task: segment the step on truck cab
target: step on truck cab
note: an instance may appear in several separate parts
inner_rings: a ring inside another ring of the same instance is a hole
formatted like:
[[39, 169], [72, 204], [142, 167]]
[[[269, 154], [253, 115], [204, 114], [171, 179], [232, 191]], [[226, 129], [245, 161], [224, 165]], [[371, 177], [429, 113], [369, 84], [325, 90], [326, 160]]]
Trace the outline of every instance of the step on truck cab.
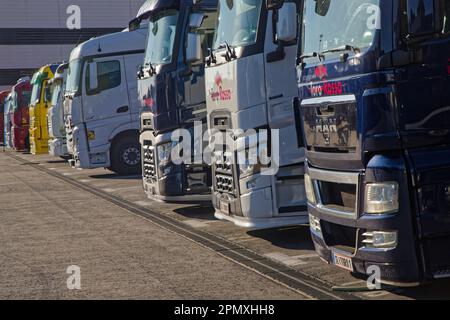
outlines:
[[11, 91], [1, 91], [0, 94], [0, 143], [3, 144], [4, 144], [5, 118], [4, 119], [5, 107], [5, 102], [6, 98], [10, 92]]
[[12, 147], [12, 143], [11, 128], [12, 127], [11, 120], [12, 110], [11, 106], [12, 96], [10, 91], [6, 96], [4, 102], [4, 135], [3, 133], [4, 138], [3, 143], [4, 147], [8, 149]]
[[56, 157], [67, 157], [68, 155], [66, 140], [63, 100], [66, 82], [68, 66], [68, 63], [63, 63], [58, 68], [53, 79], [50, 80], [47, 88], [46, 99], [50, 106], [48, 110], [47, 117], [49, 140], [49, 154]]
[[70, 57], [64, 101], [64, 112], [66, 127], [67, 146], [72, 158], [70, 162], [72, 166], [79, 168], [96, 168], [101, 167], [108, 168], [119, 174], [132, 174], [140, 172], [141, 164], [139, 138], [139, 106], [137, 92], [137, 83], [136, 74], [143, 59], [147, 29], [143, 27], [131, 32], [126, 30], [92, 39], [81, 44], [72, 51]]
[[148, 0], [142, 8], [136, 20], [149, 20], [149, 33], [144, 63], [139, 73], [139, 94], [142, 108], [141, 117], [141, 132], [140, 139], [143, 157], [143, 187], [149, 197], [163, 201], [211, 201], [211, 173], [209, 164], [202, 161], [186, 161], [178, 162], [172, 161], [172, 152], [177, 144], [172, 137], [176, 129], [188, 130], [190, 138], [189, 153], [194, 157], [196, 153], [194, 149], [194, 132], [199, 133], [201, 140], [203, 133], [207, 131], [206, 118], [204, 59], [207, 54], [207, 48], [211, 46], [217, 15], [217, 0], [194, 1], [190, 0], [172, 0], [162, 1]]
[[[296, 128], [294, 103], [297, 97], [295, 61], [297, 54], [297, 12], [301, 7], [301, 1], [286, 1], [281, 7], [272, 1], [250, 0], [235, 1], [219, 0], [219, 17], [211, 53], [206, 64], [206, 79], [208, 123], [212, 135], [216, 132], [224, 133], [223, 146], [215, 144], [212, 168], [213, 176], [213, 202], [216, 217], [234, 222], [238, 226], [252, 228], [268, 228], [307, 223], [308, 219], [304, 186], [304, 156], [303, 141]], [[271, 155], [271, 162], [264, 161], [264, 152]], [[239, 161], [240, 154], [245, 154], [244, 161]], [[270, 173], [270, 167], [276, 168]], [[254, 152], [255, 159], [251, 161]]]
[[330, 263], [362, 275], [376, 275], [380, 282], [398, 285], [415, 285], [423, 281], [450, 276], [450, 1], [398, 0], [328, 0], [322, 1], [306, 0], [301, 20], [303, 38], [300, 44], [298, 69], [301, 110], [299, 122], [303, 130], [307, 152], [306, 181], [312, 238], [320, 258]]
[[29, 76], [19, 79], [16, 85], [14, 85], [11, 91], [11, 147], [16, 151], [29, 151], [29, 106], [32, 89]]
[[48, 140], [47, 115], [48, 105], [45, 100], [45, 91], [49, 80], [52, 79], [59, 64], [50, 64], [41, 67], [33, 76], [31, 80], [31, 85], [33, 86], [30, 100], [29, 111], [30, 126], [29, 130], [30, 152], [33, 154], [48, 154]]

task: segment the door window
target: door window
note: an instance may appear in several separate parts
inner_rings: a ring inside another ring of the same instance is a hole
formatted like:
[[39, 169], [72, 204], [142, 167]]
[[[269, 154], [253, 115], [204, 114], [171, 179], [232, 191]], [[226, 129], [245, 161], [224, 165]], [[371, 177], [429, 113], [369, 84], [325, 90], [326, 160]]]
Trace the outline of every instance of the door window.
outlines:
[[116, 60], [108, 61], [97, 62], [97, 76], [98, 88], [94, 90], [90, 90], [90, 72], [89, 68], [86, 68], [86, 81], [87, 95], [91, 95], [96, 94], [102, 91], [114, 88], [120, 86], [121, 82], [121, 72], [120, 61]]

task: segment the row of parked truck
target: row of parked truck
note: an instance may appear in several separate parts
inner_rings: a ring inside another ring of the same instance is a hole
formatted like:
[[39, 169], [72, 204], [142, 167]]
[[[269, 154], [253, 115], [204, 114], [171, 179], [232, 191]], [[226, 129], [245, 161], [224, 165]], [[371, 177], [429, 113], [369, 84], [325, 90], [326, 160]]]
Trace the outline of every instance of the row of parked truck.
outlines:
[[82, 168], [104, 167], [121, 174], [142, 173], [143, 188], [150, 198], [162, 201], [212, 201], [216, 217], [249, 228], [270, 228], [309, 223], [316, 251], [324, 261], [359, 274], [369, 274], [370, 266], [380, 267], [382, 282], [399, 285], [414, 285], [428, 280], [450, 276], [450, 0], [148, 0], [123, 32], [91, 39], [72, 50], [68, 63], [45, 65], [30, 80], [21, 79], [8, 95], [0, 95], [5, 101], [4, 144], [18, 150], [30, 149], [33, 154], [46, 153], [68, 158], [72, 166]]

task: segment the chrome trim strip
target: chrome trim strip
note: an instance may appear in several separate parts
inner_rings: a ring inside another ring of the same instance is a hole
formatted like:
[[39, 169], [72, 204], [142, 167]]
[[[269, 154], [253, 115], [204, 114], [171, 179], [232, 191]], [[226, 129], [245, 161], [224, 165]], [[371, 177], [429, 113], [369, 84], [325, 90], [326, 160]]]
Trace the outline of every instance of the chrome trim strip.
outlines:
[[350, 173], [346, 172], [332, 171], [318, 169], [308, 168], [308, 172], [311, 179], [329, 182], [349, 184], [358, 184], [359, 178], [359, 173], [353, 173], [355, 172]]
[[328, 96], [315, 98], [305, 99], [301, 101], [301, 106], [308, 105], [317, 105], [325, 103], [333, 103], [352, 102], [356, 102], [356, 96], [354, 95], [340, 95], [336, 96]]
[[313, 206], [317, 209], [317, 210], [323, 214], [330, 215], [338, 217], [342, 217], [352, 219], [356, 219], [357, 217], [357, 210], [354, 212], [346, 211], [342, 211], [330, 208], [322, 204], [317, 204]]

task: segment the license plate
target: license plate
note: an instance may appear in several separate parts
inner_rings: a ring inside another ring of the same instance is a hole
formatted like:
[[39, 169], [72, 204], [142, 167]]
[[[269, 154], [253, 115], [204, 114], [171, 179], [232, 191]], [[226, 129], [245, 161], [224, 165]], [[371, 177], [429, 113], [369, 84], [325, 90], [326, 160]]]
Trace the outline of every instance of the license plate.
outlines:
[[229, 215], [230, 213], [230, 208], [228, 203], [221, 201], [220, 204], [220, 208], [221, 212], [222, 212]]
[[337, 266], [352, 272], [354, 271], [352, 261], [352, 259], [343, 255], [333, 253], [333, 264]]

